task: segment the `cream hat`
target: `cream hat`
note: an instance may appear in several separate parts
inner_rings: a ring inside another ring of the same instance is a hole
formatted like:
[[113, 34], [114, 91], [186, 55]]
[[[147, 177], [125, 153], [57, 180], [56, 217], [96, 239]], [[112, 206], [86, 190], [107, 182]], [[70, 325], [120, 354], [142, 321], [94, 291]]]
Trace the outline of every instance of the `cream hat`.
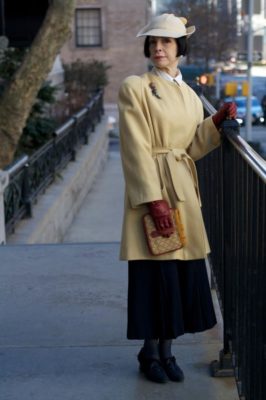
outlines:
[[164, 14], [155, 17], [143, 28], [138, 32], [137, 37], [146, 36], [152, 36], [165, 37], [178, 38], [184, 36], [191, 36], [196, 30], [195, 26], [191, 26], [187, 28], [185, 26], [187, 22], [186, 18], [181, 17], [177, 17], [173, 14], [164, 13]]

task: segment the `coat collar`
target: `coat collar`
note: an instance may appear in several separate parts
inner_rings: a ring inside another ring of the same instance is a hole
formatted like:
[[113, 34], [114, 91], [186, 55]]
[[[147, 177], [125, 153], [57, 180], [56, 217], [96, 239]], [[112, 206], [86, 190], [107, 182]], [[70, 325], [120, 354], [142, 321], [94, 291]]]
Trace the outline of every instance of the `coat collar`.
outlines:
[[179, 85], [181, 85], [183, 81], [182, 74], [180, 70], [178, 68], [178, 75], [174, 78], [165, 72], [155, 67], [153, 67], [151, 71], [151, 73], [161, 77], [162, 78], [169, 81], [177, 83]]

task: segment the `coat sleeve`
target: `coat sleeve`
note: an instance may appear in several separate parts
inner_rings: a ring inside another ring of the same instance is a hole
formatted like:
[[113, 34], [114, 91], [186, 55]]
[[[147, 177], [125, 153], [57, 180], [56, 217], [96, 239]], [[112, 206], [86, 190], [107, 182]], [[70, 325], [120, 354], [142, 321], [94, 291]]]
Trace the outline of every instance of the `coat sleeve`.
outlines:
[[134, 208], [144, 203], [156, 200], [162, 199], [162, 195], [160, 186], [160, 182], [155, 163], [152, 157], [152, 148], [150, 130], [144, 112], [142, 101], [142, 85], [141, 78], [136, 76], [131, 76], [126, 79], [121, 86], [119, 93], [118, 105], [119, 107], [119, 125], [120, 135], [121, 157], [127, 192], [131, 206]]
[[221, 137], [219, 132], [214, 124], [211, 116], [203, 120], [203, 109], [201, 101], [198, 98], [198, 113], [197, 111], [198, 119], [198, 124], [195, 135], [187, 150], [188, 153], [194, 161], [195, 161], [203, 157], [211, 151], [220, 145], [221, 141]]

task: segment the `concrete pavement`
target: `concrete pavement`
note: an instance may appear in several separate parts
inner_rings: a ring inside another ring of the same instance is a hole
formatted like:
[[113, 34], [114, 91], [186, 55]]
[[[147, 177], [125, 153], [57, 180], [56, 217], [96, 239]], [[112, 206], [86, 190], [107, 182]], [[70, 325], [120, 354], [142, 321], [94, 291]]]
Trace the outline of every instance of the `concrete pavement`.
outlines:
[[[265, 160], [266, 158], [266, 126], [264, 125], [253, 125], [252, 128], [252, 139], [251, 141], [256, 143], [256, 142], [260, 144], [260, 154]], [[240, 128], [240, 133], [242, 137], [246, 140], [246, 127], [244, 126]]]
[[233, 378], [211, 378], [209, 372], [209, 363], [218, 356], [221, 345], [221, 325], [206, 333], [184, 336], [175, 342], [174, 352], [187, 377], [183, 383], [170, 382], [164, 385], [154, 384], [145, 380], [138, 370], [136, 358], [141, 343], [137, 341], [127, 341], [125, 337], [126, 327], [126, 304], [127, 272], [126, 263], [117, 262], [119, 243], [83, 243], [85, 244], [9, 246], [1, 247], [0, 288], [0, 400], [156, 400], [189, 399], [238, 400]]
[[99, 242], [108, 242], [112, 241], [119, 242], [121, 233], [124, 192], [124, 186], [120, 158], [116, 142], [114, 140], [109, 153], [109, 158], [105, 167], [98, 177], [91, 190], [88, 194], [80, 210], [77, 214], [72, 223], [71, 227], [66, 234], [63, 241], [64, 243]]
[[193, 399], [202, 400], [238, 400], [234, 378], [211, 378], [209, 370], [210, 362], [217, 358], [222, 345], [222, 323], [215, 293], [213, 295], [219, 324], [208, 332], [192, 335], [185, 335], [174, 342], [174, 353], [186, 376], [184, 383], [169, 383], [162, 385], [147, 382], [139, 372], [136, 357], [142, 342], [126, 340], [127, 270], [126, 263], [118, 261], [123, 198], [123, 178], [117, 144], [113, 142], [107, 164], [86, 199], [62, 244], [33, 245], [29, 246], [19, 245], [0, 247], [0, 400], [170, 400], [174, 399], [185, 400]]

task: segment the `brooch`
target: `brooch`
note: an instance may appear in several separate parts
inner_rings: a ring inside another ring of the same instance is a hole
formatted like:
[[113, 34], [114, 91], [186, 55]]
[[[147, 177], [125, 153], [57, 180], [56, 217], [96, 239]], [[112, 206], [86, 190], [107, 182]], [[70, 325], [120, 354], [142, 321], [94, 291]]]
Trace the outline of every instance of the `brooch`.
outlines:
[[161, 98], [158, 93], [155, 85], [153, 82], [150, 82], [149, 85], [150, 88], [152, 93], [156, 98], [161, 99]]

